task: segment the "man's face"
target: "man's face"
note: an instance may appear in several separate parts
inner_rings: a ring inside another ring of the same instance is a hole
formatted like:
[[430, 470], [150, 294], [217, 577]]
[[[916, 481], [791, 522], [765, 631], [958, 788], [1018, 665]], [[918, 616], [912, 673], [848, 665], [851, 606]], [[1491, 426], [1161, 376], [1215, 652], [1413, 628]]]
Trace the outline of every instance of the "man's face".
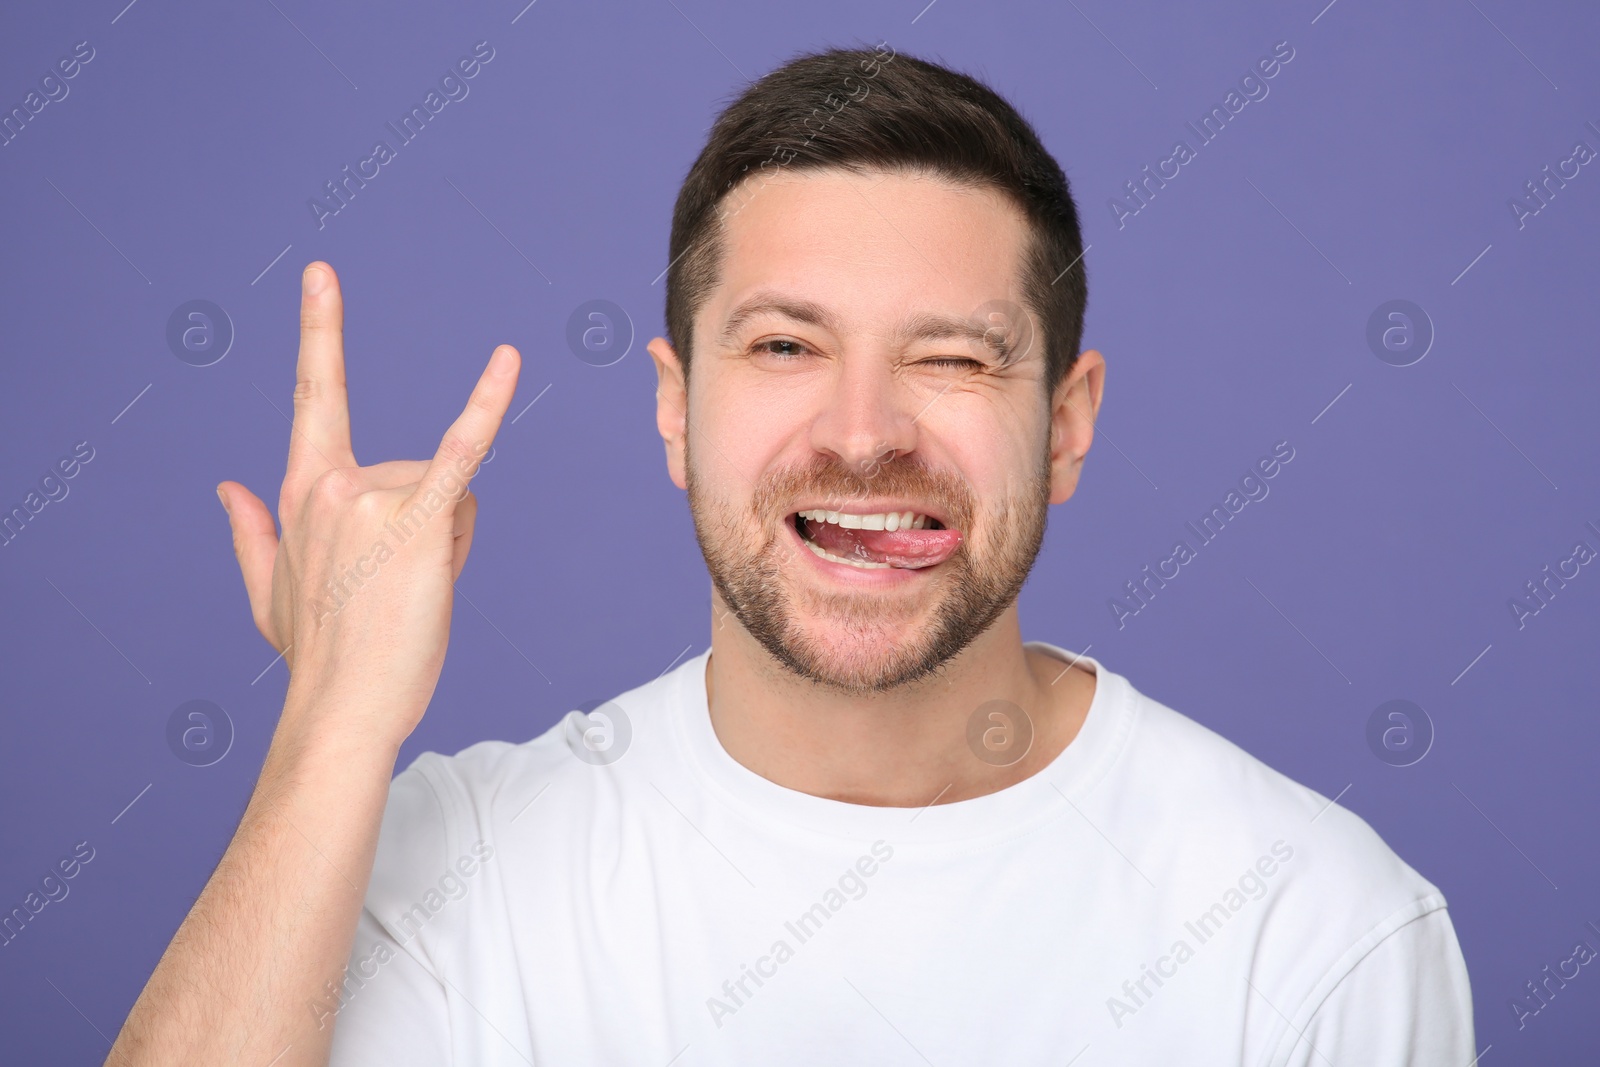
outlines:
[[[800, 677], [852, 694], [882, 691], [925, 677], [960, 652], [1012, 604], [1038, 552], [1052, 495], [1052, 406], [1043, 385], [1044, 353], [1036, 318], [1021, 311], [1021, 255], [1027, 231], [1023, 216], [997, 193], [899, 173], [827, 171], [781, 175], [731, 198], [719, 285], [696, 316], [680, 473], [709, 572], [732, 613], [769, 653]], [[675, 416], [662, 400], [664, 427]]]

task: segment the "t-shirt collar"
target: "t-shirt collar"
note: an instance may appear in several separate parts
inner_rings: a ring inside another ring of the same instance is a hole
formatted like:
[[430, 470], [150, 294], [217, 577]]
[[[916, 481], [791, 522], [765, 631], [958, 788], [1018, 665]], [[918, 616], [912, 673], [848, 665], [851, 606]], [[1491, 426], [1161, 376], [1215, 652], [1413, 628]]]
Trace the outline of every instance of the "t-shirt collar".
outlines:
[[920, 808], [885, 807], [855, 804], [814, 796], [772, 782], [739, 763], [724, 749], [710, 721], [704, 674], [711, 649], [680, 665], [673, 673], [670, 695], [676, 737], [691, 773], [744, 817], [771, 825], [773, 821], [822, 835], [856, 840], [961, 841], [1018, 836], [1064, 813], [1091, 789], [1119, 754], [1132, 728], [1135, 709], [1126, 680], [1094, 658], [1034, 640], [1024, 644], [1069, 664], [1090, 667], [1097, 677], [1095, 691], [1079, 733], [1045, 768], [1021, 782], [979, 797]]

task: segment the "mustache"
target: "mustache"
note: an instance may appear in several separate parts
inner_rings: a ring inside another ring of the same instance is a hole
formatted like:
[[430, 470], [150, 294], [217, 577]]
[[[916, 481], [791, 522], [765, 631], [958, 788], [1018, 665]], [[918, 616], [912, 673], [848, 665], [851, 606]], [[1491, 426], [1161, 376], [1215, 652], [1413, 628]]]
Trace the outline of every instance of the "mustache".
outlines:
[[898, 497], [930, 506], [946, 517], [950, 528], [970, 530], [974, 510], [972, 491], [964, 479], [952, 471], [930, 467], [917, 457], [871, 465], [865, 473], [837, 460], [820, 459], [817, 463], [783, 468], [768, 473], [758, 485], [752, 499], [752, 508], [758, 518], [782, 509], [786, 515], [797, 501], [842, 505], [872, 497]]

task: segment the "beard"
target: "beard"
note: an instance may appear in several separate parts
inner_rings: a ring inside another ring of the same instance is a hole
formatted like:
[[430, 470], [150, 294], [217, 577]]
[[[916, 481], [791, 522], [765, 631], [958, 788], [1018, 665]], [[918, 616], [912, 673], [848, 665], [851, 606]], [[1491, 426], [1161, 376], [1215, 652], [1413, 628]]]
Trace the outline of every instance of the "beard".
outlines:
[[[707, 495], [696, 471], [693, 447], [686, 441], [686, 489], [697, 538], [715, 586], [735, 617], [784, 670], [796, 677], [852, 697], [887, 692], [930, 678], [980, 636], [1015, 600], [1039, 553], [1046, 525], [1050, 486], [1049, 434], [1036, 467], [1002, 499], [980, 511], [966, 482], [951, 471], [930, 469], [915, 455], [892, 460], [865, 477], [834, 458], [768, 472], [757, 486], [747, 510]], [[824, 591], [799, 582], [810, 566], [785, 530], [790, 514], [802, 499], [838, 508], [870, 495], [904, 498], [940, 512], [964, 537], [952, 555], [923, 576], [895, 591]]]

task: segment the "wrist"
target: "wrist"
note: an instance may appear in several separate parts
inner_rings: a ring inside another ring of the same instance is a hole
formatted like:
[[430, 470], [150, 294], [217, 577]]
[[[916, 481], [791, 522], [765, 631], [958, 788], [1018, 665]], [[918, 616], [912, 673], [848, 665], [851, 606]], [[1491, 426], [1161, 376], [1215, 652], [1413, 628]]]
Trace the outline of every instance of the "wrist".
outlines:
[[299, 761], [330, 758], [357, 771], [364, 767], [382, 771], [386, 780], [392, 776], [400, 747], [414, 724], [408, 721], [402, 732], [390, 708], [375, 707], [370, 701], [329, 690], [317, 691], [307, 687], [297, 688], [291, 683], [280, 719], [272, 740], [272, 747]]

